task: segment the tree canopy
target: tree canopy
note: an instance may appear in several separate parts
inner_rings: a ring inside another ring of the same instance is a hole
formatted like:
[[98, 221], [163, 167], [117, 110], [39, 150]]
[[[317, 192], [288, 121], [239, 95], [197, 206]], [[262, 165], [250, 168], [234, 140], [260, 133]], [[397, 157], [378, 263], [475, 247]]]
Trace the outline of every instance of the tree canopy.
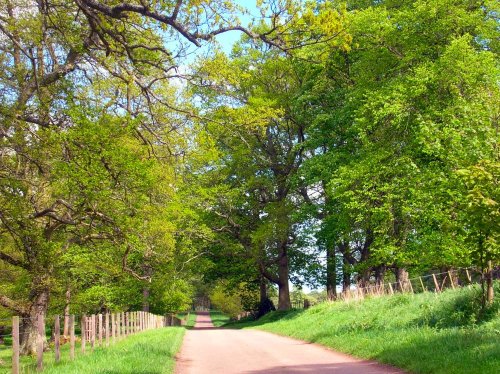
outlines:
[[[498, 1], [443, 0], [323, 1], [278, 0], [260, 1], [251, 10], [236, 2], [213, 0], [141, 1], [53, 0], [4, 0], [0, 5], [0, 313], [23, 315], [23, 353], [35, 351], [36, 317], [60, 310], [80, 312], [141, 309], [164, 313], [189, 308], [196, 294], [231, 300], [231, 311], [272, 309], [270, 298], [276, 286], [278, 309], [291, 308], [290, 285], [324, 287], [330, 300], [354, 283], [362, 287], [394, 276], [403, 286], [410, 273], [477, 265], [487, 276], [499, 264], [500, 186], [499, 118], [500, 114]], [[216, 41], [224, 33], [238, 31], [242, 36], [227, 55]], [[241, 22], [258, 13], [248, 25]]]

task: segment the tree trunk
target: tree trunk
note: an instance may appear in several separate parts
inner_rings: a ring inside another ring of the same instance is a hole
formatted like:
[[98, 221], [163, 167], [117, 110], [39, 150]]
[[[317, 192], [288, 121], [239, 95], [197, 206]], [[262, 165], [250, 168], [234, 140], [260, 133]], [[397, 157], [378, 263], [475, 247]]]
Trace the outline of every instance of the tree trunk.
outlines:
[[278, 264], [278, 274], [279, 280], [278, 284], [279, 290], [278, 306], [278, 310], [287, 310], [291, 308], [290, 294], [289, 287], [289, 268], [288, 257], [286, 251], [281, 257]]
[[364, 288], [370, 287], [370, 280], [371, 272], [371, 268], [367, 267], [369, 268], [366, 268], [359, 274], [358, 279], [358, 287], [363, 288]]
[[[20, 352], [24, 355], [35, 355], [37, 351], [37, 343], [39, 338], [38, 327], [38, 320], [40, 316], [46, 317], [49, 299], [49, 293], [48, 289], [43, 289], [34, 291], [33, 290], [32, 303], [28, 314], [22, 316], [22, 320], [20, 328]], [[47, 340], [45, 334], [42, 337], [45, 346], [47, 344]]]
[[384, 282], [385, 273], [386, 269], [385, 265], [380, 265], [375, 268], [375, 281], [377, 285], [382, 285]]
[[70, 334], [69, 329], [69, 319], [70, 309], [71, 293], [69, 285], [66, 290], [65, 297], [64, 319], [64, 321], [63, 334], [64, 338], [68, 338]]
[[345, 295], [350, 289], [351, 285], [351, 274], [349, 270], [351, 265], [350, 264], [348, 260], [346, 255], [344, 254], [343, 258], [342, 287], [342, 291]]
[[332, 244], [327, 244], [326, 253], [326, 258], [327, 262], [326, 267], [326, 282], [327, 296], [327, 300], [333, 301], [337, 299], [336, 290], [336, 259], [335, 254], [336, 256], [335, 246], [331, 245]]
[[265, 277], [261, 275], [260, 278], [259, 291], [260, 289], [260, 303], [261, 305], [267, 301], [268, 296], [267, 283]]
[[395, 269], [395, 273], [397, 285], [397, 289], [402, 292], [406, 292], [408, 285], [409, 274], [405, 268], [397, 267]]
[[385, 265], [379, 265], [374, 269], [375, 271], [375, 281], [377, 288], [377, 292], [383, 294], [384, 292], [384, 279], [385, 275], [386, 267]]

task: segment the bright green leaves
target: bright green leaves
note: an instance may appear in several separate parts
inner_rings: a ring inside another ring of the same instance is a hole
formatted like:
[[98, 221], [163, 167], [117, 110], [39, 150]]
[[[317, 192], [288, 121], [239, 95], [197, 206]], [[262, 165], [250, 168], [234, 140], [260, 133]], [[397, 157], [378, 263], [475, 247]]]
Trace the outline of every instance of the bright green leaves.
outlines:
[[[491, 13], [480, 7], [471, 6], [467, 1], [441, 1], [393, 2], [349, 2], [346, 31], [352, 36], [352, 47], [348, 52], [331, 49], [322, 73], [314, 79], [314, 89], [307, 92], [308, 103], [319, 101], [322, 105], [314, 113], [307, 143], [317, 154], [305, 164], [302, 173], [312, 185], [322, 179], [327, 181], [325, 210], [329, 212], [324, 229], [337, 243], [350, 242], [355, 248], [373, 232], [371, 259], [378, 263], [431, 266], [436, 265], [477, 263], [478, 257], [471, 254], [473, 247], [465, 242], [473, 227], [466, 201], [485, 210], [495, 198], [481, 198], [476, 194], [483, 189], [489, 197], [489, 188], [483, 183], [486, 178], [477, 176], [477, 186], [465, 193], [463, 177], [456, 175], [457, 169], [476, 170], [477, 165], [491, 165], [498, 161], [498, 131], [499, 73], [492, 35], [498, 35], [498, 29], [490, 24]], [[488, 4], [493, 14], [499, 5]]]
[[465, 231], [469, 240], [477, 251], [477, 258], [480, 259], [480, 263], [483, 267], [487, 261], [492, 259], [495, 264], [500, 260], [500, 234], [498, 230], [500, 226], [500, 164], [497, 158], [497, 161], [484, 160], [467, 168], [456, 171], [463, 184], [464, 194], [464, 198], [462, 208], [466, 213], [465, 218], [466, 226]]

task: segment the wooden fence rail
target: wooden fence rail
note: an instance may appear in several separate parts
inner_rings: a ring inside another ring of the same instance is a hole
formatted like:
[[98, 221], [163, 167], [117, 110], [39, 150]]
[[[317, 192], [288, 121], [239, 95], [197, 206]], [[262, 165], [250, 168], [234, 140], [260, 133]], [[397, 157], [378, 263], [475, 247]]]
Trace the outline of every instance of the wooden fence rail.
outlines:
[[[86, 316], [82, 315], [80, 319], [81, 332], [80, 336], [81, 346], [81, 354], [86, 354], [89, 345], [92, 352], [95, 347], [106, 347], [132, 334], [173, 325], [172, 320], [175, 319], [171, 316], [161, 316], [145, 312], [139, 311], [137, 312], [109, 313]], [[12, 319], [12, 374], [20, 374], [21, 370], [20, 361], [20, 318], [15, 315]], [[37, 322], [37, 332], [38, 330], [36, 366], [38, 372], [43, 371], [43, 355], [46, 344], [46, 320], [42, 315]], [[59, 362], [61, 358], [61, 340], [64, 343], [68, 337], [65, 336], [61, 337], [60, 315], [56, 315], [53, 320], [52, 337], [54, 340], [54, 348], [55, 362]], [[75, 343], [76, 339], [75, 330], [75, 315], [63, 316], [68, 318], [69, 346], [69, 360], [75, 360]]]

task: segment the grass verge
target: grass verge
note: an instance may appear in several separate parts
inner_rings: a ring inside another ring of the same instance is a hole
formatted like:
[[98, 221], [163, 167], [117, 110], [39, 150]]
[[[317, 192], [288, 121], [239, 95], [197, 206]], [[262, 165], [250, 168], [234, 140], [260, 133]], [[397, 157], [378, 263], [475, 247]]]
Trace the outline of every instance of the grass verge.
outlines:
[[[306, 310], [270, 313], [257, 321], [231, 324], [227, 326], [236, 328], [253, 327], [275, 333], [321, 344], [358, 357], [372, 359], [402, 368], [414, 373], [459, 374], [477, 374], [498, 372], [500, 365], [500, 320], [498, 296], [495, 304], [484, 313], [479, 312], [479, 288], [463, 288], [458, 290], [449, 290], [439, 295], [428, 293], [413, 295], [398, 295], [367, 299], [362, 301], [346, 303], [342, 302], [324, 303]], [[496, 284], [496, 296], [500, 294], [500, 286]]]
[[194, 327], [194, 326], [196, 322], [196, 312], [192, 311], [191, 312], [185, 313], [178, 313], [177, 316], [180, 319], [182, 319], [186, 321], [186, 324], [183, 326], [189, 329]]
[[[172, 374], [175, 366], [175, 355], [180, 348], [185, 331], [184, 327], [171, 327], [147, 331], [132, 335], [105, 348], [95, 348], [94, 352], [90, 352], [90, 348], [87, 344], [87, 352], [84, 356], [79, 351], [80, 345], [76, 347], [76, 357], [74, 361], [69, 361], [69, 347], [67, 343], [61, 347], [61, 361], [55, 364], [53, 352], [47, 352], [44, 356], [44, 374], [96, 374], [100, 373], [141, 374]], [[35, 360], [30, 357], [21, 357], [21, 373], [36, 373]], [[6, 364], [0, 367], [0, 373], [11, 373], [10, 349], [0, 353], [0, 357]]]
[[227, 315], [219, 311], [214, 310], [210, 310], [210, 315], [212, 322], [215, 327], [219, 327], [229, 323], [230, 319], [231, 318]]

